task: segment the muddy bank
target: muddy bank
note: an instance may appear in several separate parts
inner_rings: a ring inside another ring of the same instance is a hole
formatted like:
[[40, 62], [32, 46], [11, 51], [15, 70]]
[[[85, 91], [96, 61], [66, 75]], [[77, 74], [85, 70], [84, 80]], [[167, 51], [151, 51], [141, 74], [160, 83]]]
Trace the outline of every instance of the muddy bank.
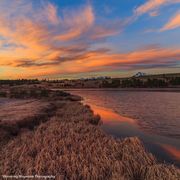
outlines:
[[[100, 128], [101, 121], [99, 116], [94, 114], [89, 106], [84, 106], [79, 102], [80, 98], [60, 91], [52, 91], [46, 90], [46, 96], [37, 95], [37, 99], [46, 101], [55, 107], [45, 111], [46, 113], [44, 117], [40, 117], [34, 121], [33, 118], [26, 124], [33, 123], [33, 128], [29, 128], [29, 126], [23, 126], [19, 127], [19, 133], [10, 138], [0, 149], [0, 175], [51, 175], [56, 176], [56, 179], [139, 179], [147, 180], [156, 179], [178, 179], [180, 176], [180, 170], [171, 165], [159, 164], [154, 156], [146, 151], [139, 139], [135, 137], [131, 138], [126, 138], [121, 140], [115, 139], [105, 134]], [[29, 94], [18, 97], [22, 94], [20, 89], [16, 98], [25, 99], [32, 98]], [[41, 94], [41, 90], [33, 89]], [[1, 133], [3, 129], [2, 124], [0, 129]], [[2, 143], [5, 137], [0, 139]]]

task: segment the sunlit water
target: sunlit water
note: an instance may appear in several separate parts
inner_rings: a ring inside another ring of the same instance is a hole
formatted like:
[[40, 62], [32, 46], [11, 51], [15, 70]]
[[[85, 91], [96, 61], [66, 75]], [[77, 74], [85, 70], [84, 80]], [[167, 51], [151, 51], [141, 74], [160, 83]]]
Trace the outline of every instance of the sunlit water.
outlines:
[[154, 154], [155, 154], [158, 159], [162, 161], [166, 161], [168, 163], [172, 163], [180, 167], [180, 93], [176, 92], [146, 92], [128, 91], [106, 90], [71, 90], [70, 93], [82, 96], [85, 104], [89, 104], [94, 111], [94, 112], [102, 116], [101, 117], [103, 122], [102, 128], [108, 133], [118, 138], [124, 137], [137, 136], [141, 139], [148, 150]]

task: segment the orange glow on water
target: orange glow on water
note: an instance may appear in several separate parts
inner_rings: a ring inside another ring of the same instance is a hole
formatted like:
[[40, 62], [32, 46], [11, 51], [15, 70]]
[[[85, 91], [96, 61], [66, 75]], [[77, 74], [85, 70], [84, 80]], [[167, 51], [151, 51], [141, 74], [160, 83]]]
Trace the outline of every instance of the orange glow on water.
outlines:
[[133, 124], [135, 124], [135, 120], [127, 117], [122, 116], [108, 108], [101, 107], [93, 105], [90, 105], [93, 110], [95, 114], [99, 114], [101, 117], [103, 121], [110, 122], [127, 122]]
[[177, 160], [180, 160], [180, 150], [174, 147], [170, 146], [171, 145], [162, 144], [161, 147], [162, 147], [169, 153]]

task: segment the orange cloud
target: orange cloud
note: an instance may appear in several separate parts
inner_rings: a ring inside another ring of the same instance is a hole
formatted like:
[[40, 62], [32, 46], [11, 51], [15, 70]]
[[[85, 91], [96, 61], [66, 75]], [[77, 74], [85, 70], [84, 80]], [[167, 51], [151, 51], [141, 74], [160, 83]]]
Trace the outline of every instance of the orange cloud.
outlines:
[[93, 25], [95, 18], [92, 7], [91, 6], [87, 6], [82, 10], [78, 12], [74, 12], [69, 15], [66, 15], [63, 20], [64, 23], [68, 28], [67, 32], [66, 32], [63, 34], [58, 35], [56, 38], [58, 40], [66, 41], [71, 40], [78, 37], [83, 33], [87, 31]]
[[[79, 49], [81, 54], [77, 55], [71, 55], [71, 53], [67, 56], [62, 57], [52, 60], [48, 62], [43, 61], [39, 62], [35, 62], [32, 60], [17, 61], [13, 64], [11, 64], [11, 70], [13, 66], [15, 69], [19, 68], [19, 72], [16, 71], [14, 74], [11, 72], [12, 75], [20, 78], [23, 74], [23, 77], [40, 77], [44, 76], [48, 77], [50, 75], [58, 75], [65, 74], [80, 73], [96, 71], [100, 71], [116, 69], [122, 70], [125, 69], [131, 70], [139, 68], [141, 69], [143, 68], [148, 69], [154, 67], [159, 68], [176, 67], [178, 62], [180, 59], [180, 49], [174, 49], [162, 48], [151, 46], [146, 49], [142, 49], [126, 53], [111, 53], [111, 51], [105, 49], [101, 49], [94, 51], [86, 51]], [[67, 50], [70, 52], [70, 49]]]
[[[90, 27], [93, 23], [95, 18], [92, 9], [89, 5], [77, 13], [78, 14], [67, 15], [67, 17], [61, 18], [57, 16], [57, 8], [53, 5], [49, 3], [46, 7], [41, 9], [36, 13], [32, 8], [30, 3], [25, 6], [22, 10], [16, 15], [17, 4], [19, 5], [18, 0], [17, 3], [13, 3], [14, 10], [6, 11], [5, 10], [0, 12], [0, 37], [4, 37], [0, 44], [1, 45], [0, 56], [0, 65], [11, 64], [16, 64], [17, 60], [30, 59], [34, 61], [40, 61], [43, 59], [45, 62], [51, 60], [64, 53], [62, 45], [60, 40], [67, 40], [75, 38], [79, 36]], [[24, 9], [25, 8], [31, 16], [26, 16], [26, 12], [25, 14]], [[14, 16], [10, 18], [11, 14], [15, 14]]]
[[170, 4], [180, 3], [180, 0], [148, 0], [147, 2], [136, 8], [134, 12], [135, 12], [135, 14], [139, 16], [140, 15], [147, 13], [150, 13], [150, 15], [157, 15], [157, 10], [162, 6], [164, 6]]
[[36, 60], [37, 59], [43, 56], [44, 52], [48, 51], [50, 47], [51, 46], [47, 43], [44, 42], [48, 40], [49, 33], [46, 27], [41, 23], [39, 23], [32, 18], [28, 17], [22, 15], [21, 17], [13, 17], [9, 19], [10, 14], [3, 12], [6, 14], [0, 14], [0, 36], [4, 38], [4, 44], [8, 44], [8, 46], [2, 50], [0, 50], [0, 62], [5, 64], [4, 60], [8, 65], [9, 61], [16, 61], [16, 59], [21, 59], [28, 58]]
[[47, 7], [45, 9], [45, 17], [47, 14], [48, 19], [51, 23], [55, 25], [59, 24], [59, 18], [57, 14], [57, 7], [50, 3], [48, 3]]
[[93, 42], [99, 42], [122, 31], [124, 27], [129, 23], [130, 19], [124, 22], [113, 22], [101, 24], [97, 24], [95, 15], [92, 6], [89, 4], [76, 9], [76, 10], [69, 9], [62, 12], [61, 17], [58, 13], [59, 9], [52, 4], [48, 3], [42, 4], [35, 10], [32, 5], [31, 1], [27, 1], [23, 0], [19, 1], [0, 1], [0, 68], [3, 68], [3, 74], [0, 70], [0, 77], [7, 73], [9, 78], [38, 77], [70, 73], [75, 73], [106, 70], [116, 68], [122, 69], [127, 68], [142, 67], [147, 68], [153, 65], [157, 65], [161, 67], [166, 66], [176, 66], [176, 62], [180, 60], [180, 49], [156, 48], [151, 48], [138, 50], [126, 53], [113, 53], [108, 49], [101, 49], [91, 50]]
[[159, 12], [157, 11], [153, 11], [148, 14], [152, 17], [154, 17], [159, 15]]
[[169, 59], [180, 60], [180, 49], [176, 49], [156, 48], [147, 48], [149, 49], [145, 49], [122, 54], [121, 53], [113, 54], [107, 54], [101, 53], [95, 52], [97, 53], [91, 53], [91, 51], [88, 55], [88, 61], [82, 62], [84, 66], [91, 67], [96, 66], [94, 67], [108, 66], [115, 65], [113, 66], [119, 65], [119, 67], [126, 65], [140, 64], [146, 64], [151, 63], [155, 64], [162, 63], [166, 63]]
[[[79, 8], [75, 10], [65, 10], [62, 16], [58, 16], [58, 8], [50, 3], [44, 4], [40, 6], [37, 10], [34, 10], [30, 1], [28, 2], [23, 0], [21, 1], [14, 1], [11, 3], [7, 1], [0, 1], [0, 37], [4, 38], [0, 43], [1, 47], [0, 54], [0, 66], [5, 65], [12, 64], [13, 66], [17, 65], [19, 60], [30, 60], [35, 62], [33, 63], [41, 63], [42, 60], [46, 64], [50, 61], [52, 61], [57, 58], [63, 56], [63, 57], [69, 55], [70, 51], [67, 51], [67, 46], [74, 46], [73, 40], [80, 39], [84, 38], [86, 42], [82, 45], [85, 47], [89, 46], [88, 41], [93, 40], [98, 37], [100, 39], [105, 38], [109, 36], [115, 35], [116, 27], [114, 26], [115, 30], [100, 26], [96, 27], [95, 20], [95, 16], [92, 8], [90, 4]], [[76, 43], [76, 47], [83, 43], [80, 41]], [[71, 43], [66, 45], [65, 43]], [[78, 51], [73, 51], [76, 53]]]
[[162, 28], [161, 29], [160, 31], [164, 31], [174, 29], [180, 27], [180, 12], [178, 12], [174, 17], [170, 19], [168, 23]]

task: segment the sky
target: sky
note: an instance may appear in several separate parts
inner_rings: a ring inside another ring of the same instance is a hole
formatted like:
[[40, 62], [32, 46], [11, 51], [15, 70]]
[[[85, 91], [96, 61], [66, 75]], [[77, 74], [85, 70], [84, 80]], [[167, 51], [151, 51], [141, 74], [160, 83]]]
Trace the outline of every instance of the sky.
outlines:
[[100, 76], [123, 77], [131, 76], [140, 71], [149, 74], [176, 73], [180, 73], [180, 0], [30, 0], [0, 0], [0, 79], [40, 78], [59, 79], [69, 78], [69, 79]]

